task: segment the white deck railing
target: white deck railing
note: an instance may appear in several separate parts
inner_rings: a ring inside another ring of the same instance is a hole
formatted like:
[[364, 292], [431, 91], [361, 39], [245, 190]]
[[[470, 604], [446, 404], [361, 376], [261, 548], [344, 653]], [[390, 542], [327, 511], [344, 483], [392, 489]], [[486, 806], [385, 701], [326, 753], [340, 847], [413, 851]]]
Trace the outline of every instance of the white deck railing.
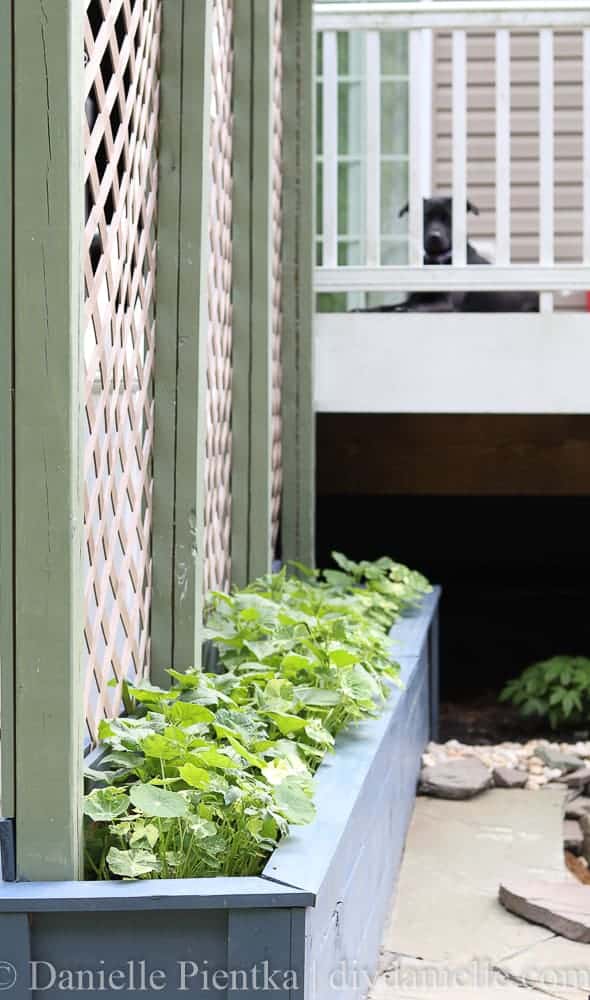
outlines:
[[[317, 269], [317, 291], [370, 291], [388, 292], [438, 289], [457, 290], [535, 290], [541, 292], [541, 312], [552, 312], [554, 291], [583, 291], [590, 287], [590, 24], [590, 3], [585, 0], [520, 0], [488, 0], [477, 2], [426, 0], [422, 2], [316, 3], [316, 30], [323, 32], [322, 209], [323, 265]], [[465, 252], [467, 232], [467, 31], [483, 29], [495, 32], [496, 82], [496, 106], [495, 265], [488, 267], [466, 267]], [[409, 31], [409, 200], [408, 265], [388, 266], [381, 265], [380, 207], [381, 173], [380, 126], [380, 35], [382, 31]], [[511, 190], [511, 63], [510, 58], [511, 30], [538, 31], [539, 77], [539, 261], [526, 265], [511, 265], [510, 230]], [[555, 265], [555, 173], [554, 32], [565, 29], [583, 32], [583, 79], [581, 90], [583, 141], [583, 203], [580, 207], [583, 231], [583, 254], [578, 265]], [[356, 30], [366, 32], [364, 259], [362, 266], [338, 266], [338, 147], [337, 32]], [[432, 31], [452, 32], [452, 130], [453, 264], [445, 267], [423, 267], [422, 198], [431, 195], [429, 171], [430, 92], [424, 82], [432, 73]]]

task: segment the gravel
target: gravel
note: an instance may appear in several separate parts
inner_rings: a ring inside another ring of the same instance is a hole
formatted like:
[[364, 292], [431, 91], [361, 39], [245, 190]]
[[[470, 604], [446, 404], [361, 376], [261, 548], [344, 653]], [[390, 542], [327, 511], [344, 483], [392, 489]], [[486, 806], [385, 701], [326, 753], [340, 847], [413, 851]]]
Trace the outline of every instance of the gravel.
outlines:
[[575, 758], [579, 759], [585, 767], [590, 767], [590, 741], [582, 741], [574, 743], [552, 743], [547, 740], [529, 740], [525, 743], [505, 742], [492, 746], [487, 745], [477, 746], [464, 744], [456, 740], [450, 740], [443, 744], [429, 743], [423, 756], [423, 767], [435, 767], [460, 758], [475, 758], [491, 770], [498, 768], [515, 768], [527, 773], [526, 788], [535, 791], [562, 778], [567, 770], [566, 766], [561, 767], [551, 766], [547, 762], [568, 761], [570, 767]]

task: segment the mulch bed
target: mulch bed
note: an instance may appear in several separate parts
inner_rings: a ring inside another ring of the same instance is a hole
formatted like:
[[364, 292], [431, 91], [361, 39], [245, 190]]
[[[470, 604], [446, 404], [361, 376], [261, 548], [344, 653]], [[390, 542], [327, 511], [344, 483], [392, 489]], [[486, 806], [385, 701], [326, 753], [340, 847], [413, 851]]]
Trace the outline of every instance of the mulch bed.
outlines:
[[466, 701], [446, 701], [440, 705], [440, 723], [439, 742], [443, 743], [454, 738], [462, 743], [477, 745], [492, 745], [508, 741], [523, 742], [533, 739], [546, 739], [553, 742], [573, 742], [590, 739], [590, 731], [582, 732], [575, 730], [551, 730], [547, 723], [537, 719], [523, 719], [512, 706], [498, 703], [496, 692], [490, 692]]

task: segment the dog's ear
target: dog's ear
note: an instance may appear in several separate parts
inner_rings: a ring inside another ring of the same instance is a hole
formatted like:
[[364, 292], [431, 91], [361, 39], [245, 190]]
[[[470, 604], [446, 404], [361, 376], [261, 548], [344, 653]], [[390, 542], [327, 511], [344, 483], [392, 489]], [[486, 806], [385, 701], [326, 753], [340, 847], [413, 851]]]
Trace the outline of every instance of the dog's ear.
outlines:
[[480, 214], [478, 207], [473, 204], [470, 200], [467, 200], [466, 206], [467, 208], [467, 212], [471, 212], [476, 215]]
[[409, 210], [409, 203], [407, 203], [399, 210], [398, 217], [400, 218], [407, 214]]

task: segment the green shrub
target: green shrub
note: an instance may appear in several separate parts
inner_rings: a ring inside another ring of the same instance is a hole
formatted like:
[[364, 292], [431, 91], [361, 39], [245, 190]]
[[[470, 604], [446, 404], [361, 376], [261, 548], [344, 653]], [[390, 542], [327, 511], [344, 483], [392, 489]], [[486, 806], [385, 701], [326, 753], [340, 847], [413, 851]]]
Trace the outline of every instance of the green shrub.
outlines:
[[590, 659], [577, 656], [560, 655], [530, 666], [524, 670], [521, 676], [507, 683], [500, 695], [500, 701], [508, 701], [518, 707], [524, 717], [536, 716], [548, 720], [552, 728], [570, 724], [587, 724], [590, 718]]
[[430, 589], [426, 579], [389, 559], [356, 564], [334, 553], [339, 569], [320, 573], [299, 566], [297, 576], [282, 570], [231, 594], [212, 593], [206, 611], [206, 636], [219, 650], [220, 673], [194, 668], [184, 673], [169, 671], [175, 685], [166, 691], [146, 683], [123, 686], [127, 716], [100, 724], [100, 738], [107, 750], [99, 770], [87, 773], [94, 786], [85, 799], [87, 869], [89, 877], [186, 877], [258, 874], [289, 825], [308, 823], [314, 816], [312, 776], [340, 729], [380, 712], [399, 671], [391, 659], [387, 631], [402, 609]]

